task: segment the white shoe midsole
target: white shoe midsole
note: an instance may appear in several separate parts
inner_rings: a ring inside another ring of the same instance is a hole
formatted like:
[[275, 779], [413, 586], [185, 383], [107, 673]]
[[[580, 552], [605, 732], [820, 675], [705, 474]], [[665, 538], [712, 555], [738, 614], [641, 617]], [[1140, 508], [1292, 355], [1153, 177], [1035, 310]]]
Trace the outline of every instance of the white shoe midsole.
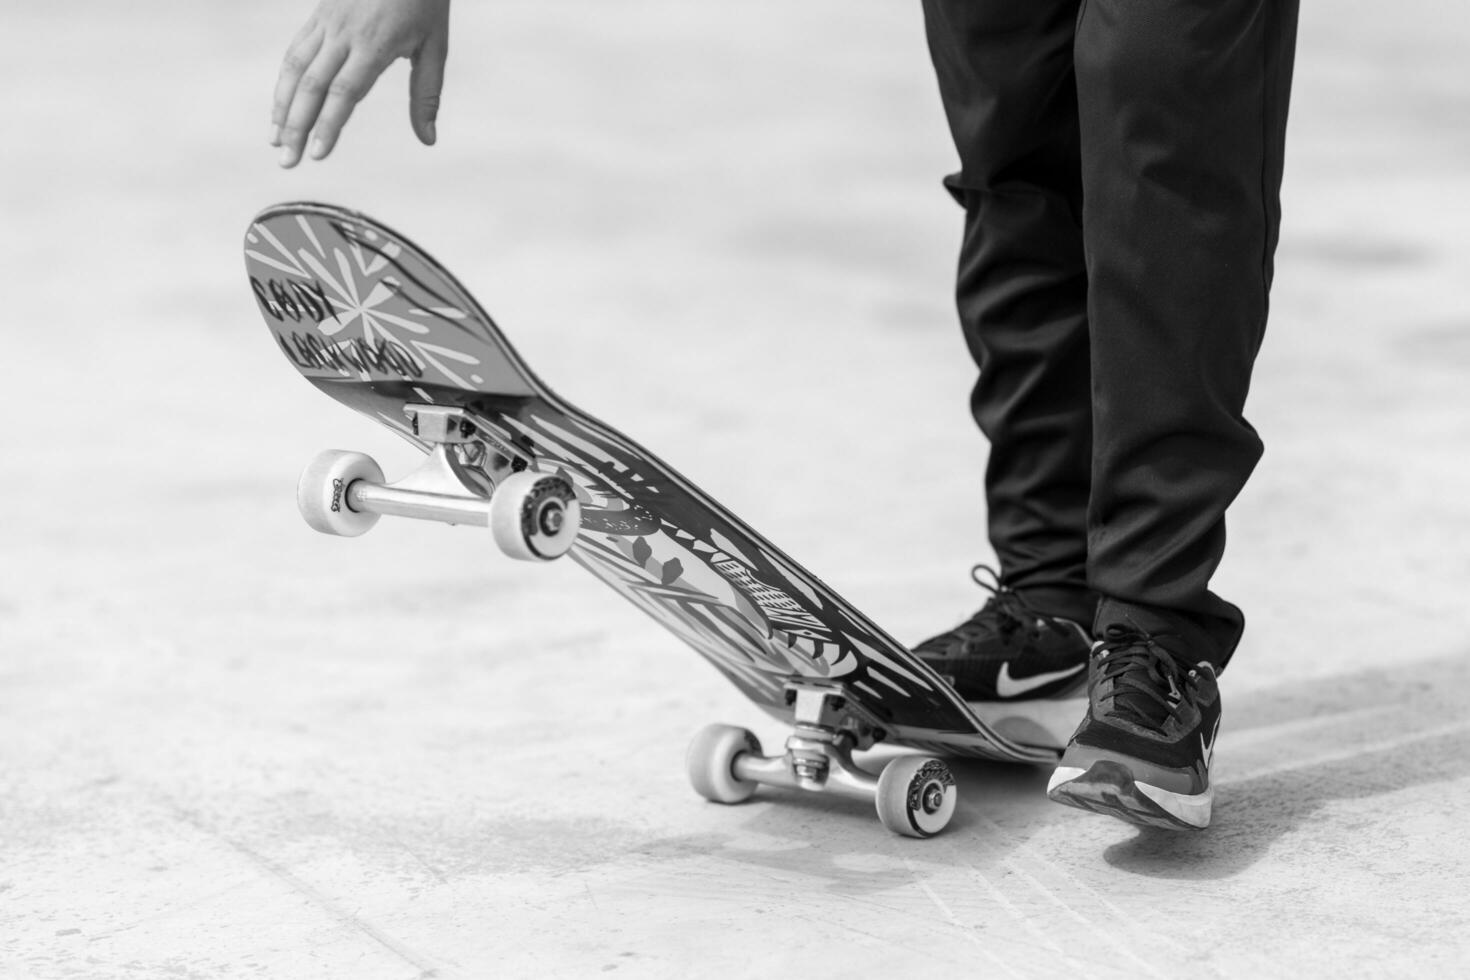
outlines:
[[[1135, 780], [1134, 784], [1138, 791], [1151, 800], [1162, 809], [1182, 822], [1194, 827], [1202, 828], [1208, 826], [1211, 820], [1213, 796], [1213, 786], [1208, 786], [1202, 793], [1193, 795], [1177, 793]], [[1087, 770], [1079, 767], [1057, 766], [1050, 778], [1047, 787], [1048, 793], [1063, 785], [1084, 775]]]
[[1134, 782], [1139, 791], [1152, 800], [1162, 809], [1188, 825], [1201, 828], [1208, 826], [1210, 822], [1213, 798], [1213, 786], [1207, 787], [1203, 793], [1195, 795], [1186, 795], [1158, 788], [1142, 782]]
[[1047, 788], [1048, 794], [1060, 786], [1075, 779], [1084, 774], [1085, 770], [1079, 767], [1057, 766], [1050, 777]]

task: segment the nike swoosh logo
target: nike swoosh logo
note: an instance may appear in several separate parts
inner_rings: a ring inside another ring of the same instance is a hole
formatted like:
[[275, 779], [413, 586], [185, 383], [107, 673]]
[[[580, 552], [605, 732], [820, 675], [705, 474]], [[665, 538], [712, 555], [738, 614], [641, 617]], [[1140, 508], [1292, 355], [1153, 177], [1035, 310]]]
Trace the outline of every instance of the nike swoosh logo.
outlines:
[[1220, 718], [1217, 718], [1209, 740], [1207, 743], [1202, 733], [1200, 736], [1202, 754], [1206, 768], [1208, 768], [1212, 760], [1213, 749], [1217, 736], [1220, 722]]
[[1018, 697], [1055, 681], [1076, 675], [1086, 669], [1087, 664], [1081, 664], [1075, 667], [1057, 671], [1043, 673], [1018, 679], [1012, 677], [1009, 668], [1011, 663], [1007, 662], [1002, 665], [996, 684], [997, 696], [1004, 698]]

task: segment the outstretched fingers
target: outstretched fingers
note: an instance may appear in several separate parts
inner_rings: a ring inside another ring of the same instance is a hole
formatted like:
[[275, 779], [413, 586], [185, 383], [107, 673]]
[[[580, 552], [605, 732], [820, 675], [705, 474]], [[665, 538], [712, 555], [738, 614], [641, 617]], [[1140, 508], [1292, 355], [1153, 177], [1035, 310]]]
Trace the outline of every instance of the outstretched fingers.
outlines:
[[377, 59], [352, 51], [329, 86], [320, 112], [316, 119], [308, 152], [312, 159], [319, 160], [328, 155], [335, 146], [342, 130], [356, 106], [368, 93], [385, 66]]
[[345, 45], [324, 43], [309, 64], [298, 76], [279, 136], [281, 151], [279, 162], [282, 167], [293, 167], [300, 161], [306, 141], [316, 124], [329, 95], [338, 87], [338, 75], [349, 57], [349, 50]]
[[436, 142], [436, 120], [448, 46], [449, 0], [319, 0], [318, 7], [288, 50], [276, 82], [270, 143], [280, 148], [280, 165], [289, 168], [300, 162], [310, 141], [309, 155], [318, 160], [331, 153], [356, 104], [365, 97], [383, 71], [399, 56], [413, 59], [410, 87], [411, 124], [418, 138], [427, 145]]
[[309, 68], [324, 44], [324, 32], [313, 20], [303, 28], [292, 42], [284, 56], [275, 86], [272, 109], [272, 127], [270, 145], [280, 147], [282, 135], [297, 87], [302, 77]]

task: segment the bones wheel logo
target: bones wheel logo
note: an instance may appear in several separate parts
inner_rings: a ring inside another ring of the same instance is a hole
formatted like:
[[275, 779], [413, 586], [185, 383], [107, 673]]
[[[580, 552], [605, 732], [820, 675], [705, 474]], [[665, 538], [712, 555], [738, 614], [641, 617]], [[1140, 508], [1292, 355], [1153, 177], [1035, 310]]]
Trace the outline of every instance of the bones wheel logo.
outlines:
[[910, 783], [907, 801], [908, 809], [913, 812], [933, 812], [937, 810], [944, 794], [956, 783], [948, 766], [938, 760], [931, 760], [919, 769]]

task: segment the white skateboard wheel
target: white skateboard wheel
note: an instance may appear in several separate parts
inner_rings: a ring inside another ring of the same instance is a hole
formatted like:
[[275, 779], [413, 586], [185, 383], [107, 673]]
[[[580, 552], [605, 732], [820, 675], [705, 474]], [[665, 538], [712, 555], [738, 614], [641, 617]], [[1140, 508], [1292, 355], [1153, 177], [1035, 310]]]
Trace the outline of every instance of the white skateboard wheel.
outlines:
[[564, 477], [524, 470], [509, 477], [493, 490], [490, 505], [490, 525], [494, 539], [503, 552], [513, 558], [533, 561], [554, 559], [566, 553], [575, 541], [580, 525], [581, 507], [572, 484]]
[[955, 810], [957, 799], [955, 781], [949, 768], [942, 760], [920, 756], [901, 756], [888, 764], [879, 775], [875, 803], [880, 822], [891, 831], [904, 836], [923, 838], [939, 833], [949, 822]]
[[318, 454], [305, 468], [298, 482], [297, 495], [298, 509], [308, 525], [322, 533], [351, 537], [363, 534], [376, 524], [380, 515], [352, 510], [347, 501], [347, 488], [358, 479], [380, 484], [384, 481], [383, 471], [372, 458], [363, 453], [329, 450]]
[[741, 754], [748, 753], [758, 756], [762, 754], [759, 741], [751, 731], [734, 726], [715, 724], [702, 729], [691, 742], [686, 757], [686, 766], [691, 785], [700, 795], [711, 801], [729, 804], [739, 803], [749, 799], [756, 789], [756, 782], [740, 779], [734, 772], [735, 759]]

